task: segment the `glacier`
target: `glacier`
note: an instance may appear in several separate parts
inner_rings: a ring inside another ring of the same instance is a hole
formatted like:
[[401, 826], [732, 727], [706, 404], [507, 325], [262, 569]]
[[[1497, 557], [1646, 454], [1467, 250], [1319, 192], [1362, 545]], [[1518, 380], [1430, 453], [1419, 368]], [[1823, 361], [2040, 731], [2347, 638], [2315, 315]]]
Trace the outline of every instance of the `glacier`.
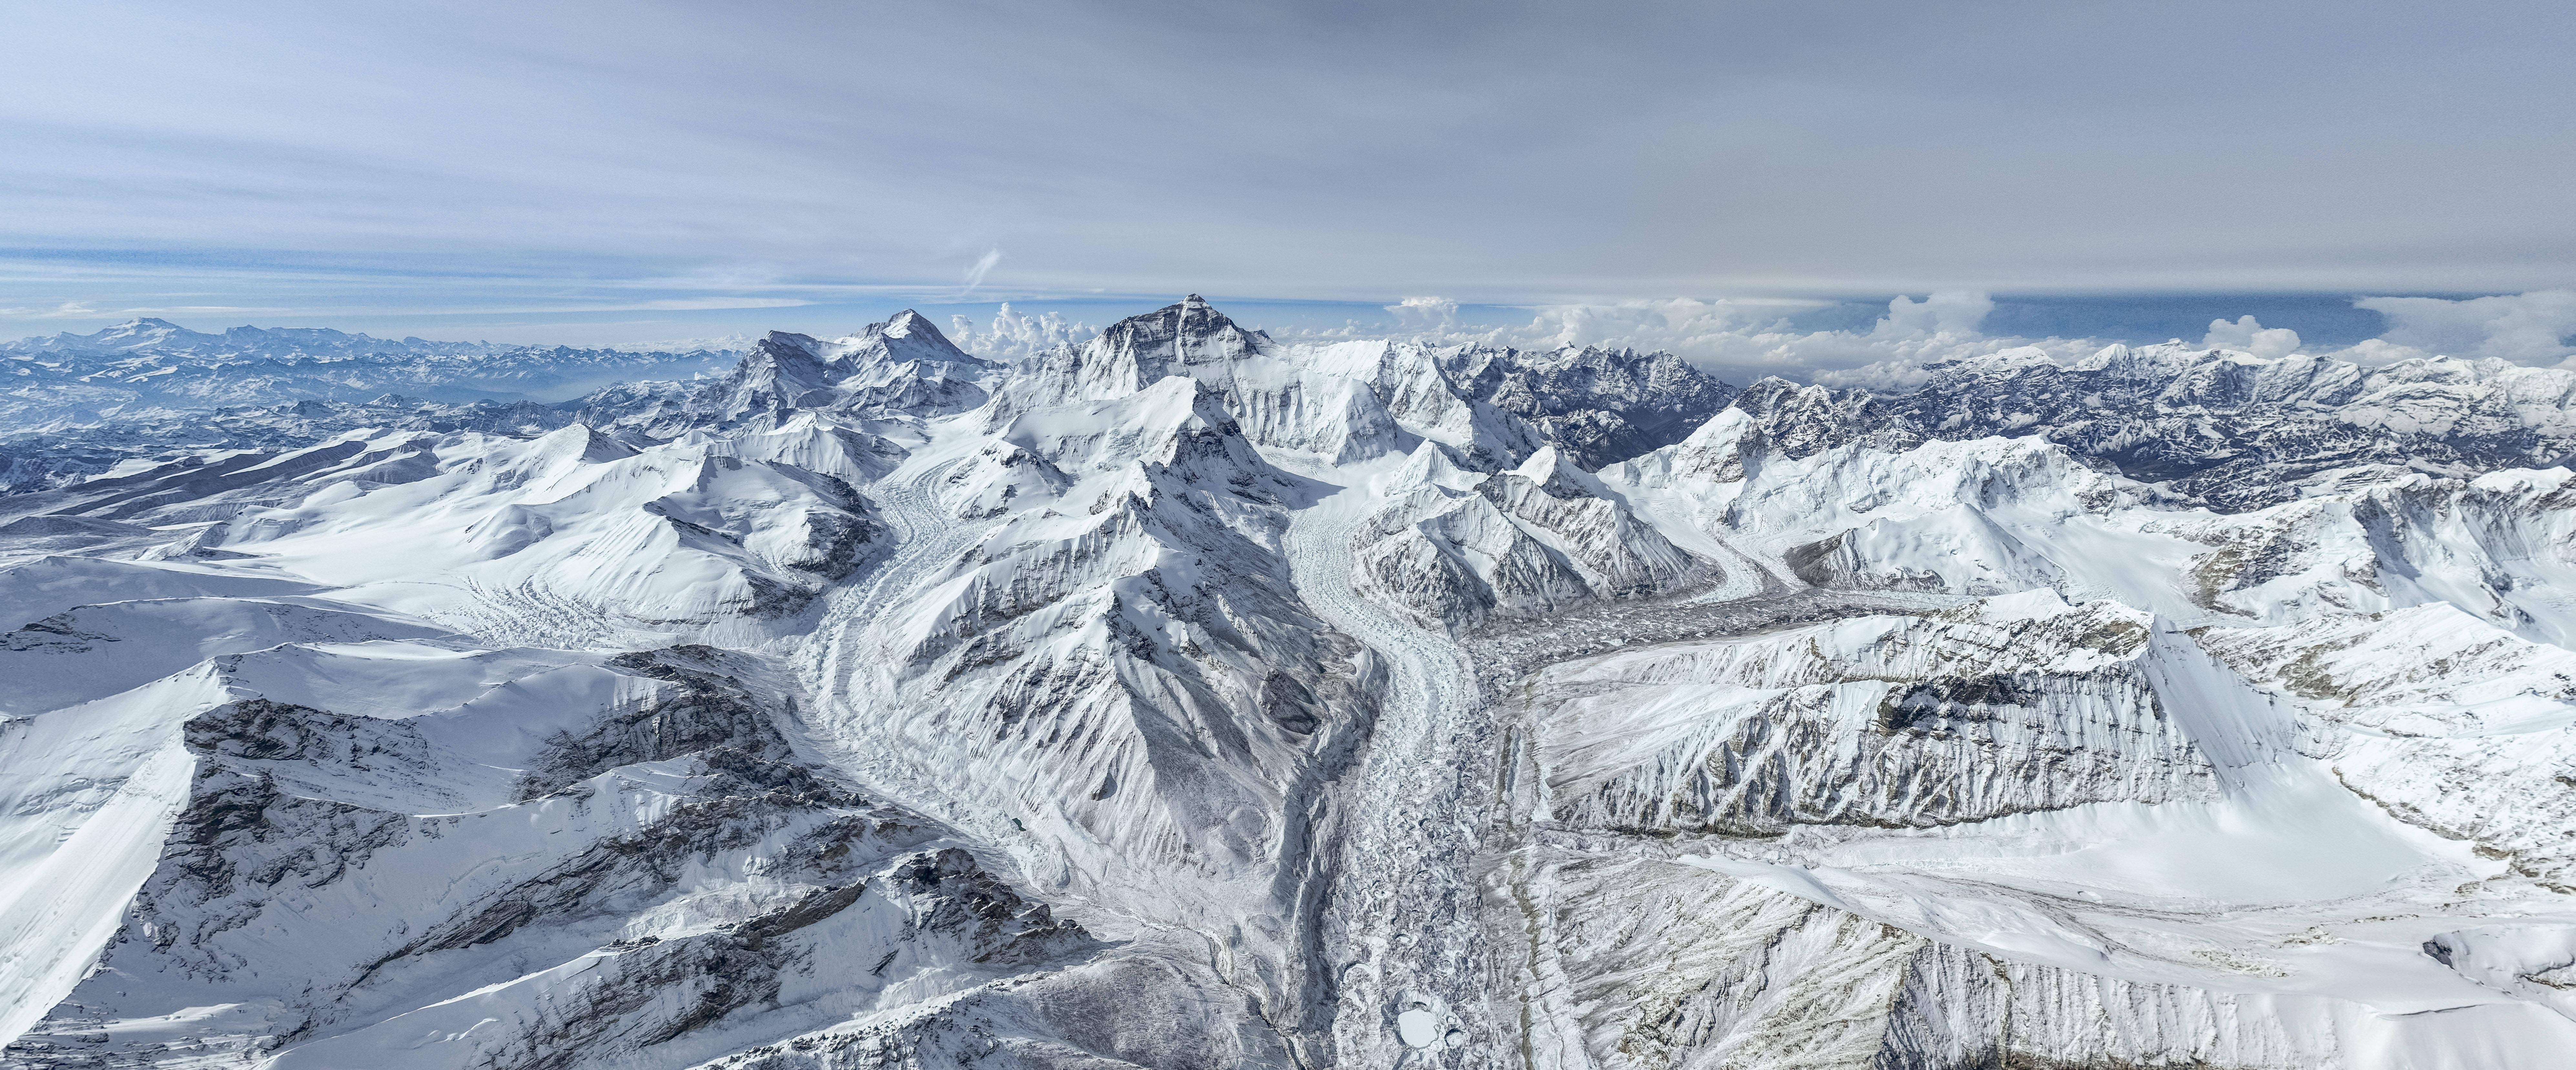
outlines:
[[[158, 322], [14, 345], [28, 452], [0, 514], [0, 1066], [344, 1068], [1338, 1067], [2409, 1070], [2566, 1066], [2576, 1028], [2576, 372], [2437, 358], [2378, 367], [2183, 346], [2111, 347], [2076, 362], [2020, 350], [1936, 365], [1901, 390], [1718, 382], [1666, 353], [1272, 339], [1194, 296], [1012, 362], [969, 355], [911, 311], [831, 339], [778, 332], [727, 355], [542, 354], [249, 328], [203, 336]], [[338, 364], [352, 392], [399, 373], [450, 391], [440, 398], [333, 395], [191, 410], [149, 379], [273, 393]], [[631, 379], [544, 403], [459, 379], [487, 358], [505, 380]]]

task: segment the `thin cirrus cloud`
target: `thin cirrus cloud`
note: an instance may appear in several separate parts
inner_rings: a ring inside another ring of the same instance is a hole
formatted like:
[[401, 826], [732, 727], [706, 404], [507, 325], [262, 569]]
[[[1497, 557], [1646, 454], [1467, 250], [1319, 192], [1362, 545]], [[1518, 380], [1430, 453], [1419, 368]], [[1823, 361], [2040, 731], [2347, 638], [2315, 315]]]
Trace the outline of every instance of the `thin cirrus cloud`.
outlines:
[[0, 307], [0, 318], [42, 320], [62, 319], [67, 320], [93, 320], [112, 314], [93, 307], [86, 301], [68, 301], [49, 306]]
[[0, 73], [0, 254], [45, 270], [0, 272], [0, 309], [206, 304], [297, 308], [408, 309], [424, 317], [530, 307], [505, 295], [537, 286], [607, 310], [674, 313], [797, 305], [650, 306], [615, 294], [674, 280], [722, 280], [671, 300], [726, 295], [823, 302], [822, 289], [926, 299], [1202, 292], [1380, 303], [1427, 292], [1468, 303], [1616, 308], [1678, 294], [1781, 298], [1877, 293], [2300, 290], [2387, 294], [2549, 291], [2576, 282], [2576, 201], [2560, 192], [2576, 163], [2576, 85], [2560, 76], [2572, 25], [2555, 3], [1992, 4], [1250, 5], [973, 3], [880, 8], [818, 3], [443, 5], [436, 10], [302, 3], [190, 6], [109, 2], [11, 7], [12, 61]]
[[967, 269], [963, 276], [964, 285], [958, 296], [960, 300], [972, 295], [983, 283], [992, 270], [1003, 258], [1003, 252], [997, 248], [988, 250]]

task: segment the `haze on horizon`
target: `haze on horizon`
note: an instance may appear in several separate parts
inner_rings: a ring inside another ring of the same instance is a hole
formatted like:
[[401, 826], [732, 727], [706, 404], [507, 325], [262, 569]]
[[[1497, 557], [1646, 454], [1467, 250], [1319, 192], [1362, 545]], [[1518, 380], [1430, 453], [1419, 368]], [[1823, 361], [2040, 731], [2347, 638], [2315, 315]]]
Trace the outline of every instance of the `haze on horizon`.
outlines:
[[2546, 296], [2576, 283], [2575, 90], [2562, 75], [2576, 23], [2562, 5], [1997, 3], [1960, 11], [1900, 4], [924, 5], [454, 4], [403, 12], [306, 3], [7, 5], [12, 61], [0, 73], [0, 333], [11, 337], [156, 314], [206, 329], [247, 322], [572, 342], [855, 326], [868, 311], [992, 302], [1140, 310], [1186, 291], [1407, 317], [1498, 305], [1581, 320], [1589, 309], [1720, 308], [1739, 335], [1767, 314], [1858, 296], [1952, 294], [1920, 305], [1923, 329], [1978, 327], [1983, 294], [2326, 293], [2359, 296], [2543, 294], [2509, 309], [2517, 342], [2456, 330], [2466, 348], [2540, 364], [2562, 357], [2576, 305]]

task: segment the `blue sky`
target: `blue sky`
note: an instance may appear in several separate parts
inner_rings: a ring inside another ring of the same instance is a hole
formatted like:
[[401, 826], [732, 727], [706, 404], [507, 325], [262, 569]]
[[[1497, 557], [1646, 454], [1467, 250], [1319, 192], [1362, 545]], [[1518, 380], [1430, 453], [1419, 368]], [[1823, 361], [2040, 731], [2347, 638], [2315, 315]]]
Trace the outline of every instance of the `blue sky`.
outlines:
[[[835, 332], [906, 306], [989, 318], [995, 302], [1091, 322], [1197, 290], [1299, 331], [1379, 319], [1410, 296], [1457, 303], [1457, 326], [1523, 324], [1570, 309], [1668, 301], [1762, 303], [1866, 333], [1895, 294], [1993, 293], [1982, 333], [2140, 338], [2249, 314], [2339, 349], [2388, 324], [2357, 297], [2548, 293], [2576, 286], [2576, 83], [2563, 76], [2576, 24], [2563, 3], [1486, 4], [830, 3], [58, 4], [0, 0], [10, 61], [0, 65], [0, 335], [86, 329], [141, 313], [201, 326], [308, 323], [390, 334], [616, 344], [782, 329]], [[2548, 331], [2549, 301], [2471, 316], [2516, 317], [2526, 341]]]

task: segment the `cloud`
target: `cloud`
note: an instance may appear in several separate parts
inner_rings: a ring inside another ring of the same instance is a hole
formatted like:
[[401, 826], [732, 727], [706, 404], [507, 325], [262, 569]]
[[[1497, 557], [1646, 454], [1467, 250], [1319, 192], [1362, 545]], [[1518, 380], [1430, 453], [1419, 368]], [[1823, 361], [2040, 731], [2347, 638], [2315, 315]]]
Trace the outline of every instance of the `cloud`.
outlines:
[[958, 295], [959, 300], [969, 296], [982, 284], [989, 273], [1004, 257], [1004, 253], [998, 248], [991, 248], [963, 273], [965, 285]]
[[1551, 347], [1590, 345], [1669, 350], [1680, 354], [1713, 356], [1782, 323], [1787, 314], [1823, 306], [1824, 302], [1720, 299], [1666, 299], [1538, 306], [1526, 325], [1486, 333], [1488, 344]]
[[[1603, 19], [1584, 5], [1125, 4], [857, 5], [781, 0], [752, 20], [723, 5], [595, 0], [388, 10], [288, 0], [249, 9], [103, 0], [12, 7], [10, 82], [44, 90], [0, 95], [0, 246], [61, 253], [56, 266], [358, 263], [444, 278], [523, 278], [538, 264], [593, 283], [725, 271], [950, 292], [979, 285], [958, 235], [1009, 251], [1011, 282], [1037, 294], [1219, 292], [1316, 301], [1434, 292], [1472, 304], [1542, 304], [1565, 294], [2179, 289], [2452, 292], [2554, 285], [2576, 254], [2576, 199], [2560, 195], [2576, 146], [2560, 132], [2576, 83], [2542, 78], [2569, 46], [2560, 5], [2504, 0], [2473, 18], [2352, 18], [2332, 48], [2283, 48], [2314, 33], [2315, 4], [2040, 5], [1963, 14], [1935, 5], [1666, 4], [1631, 19]], [[2187, 52], [2232, 77], [2100, 79], [2098, 69], [2151, 69]], [[235, 304], [320, 306], [312, 281], [278, 277]], [[1957, 331], [1936, 297], [1891, 318], [1891, 330]], [[2183, 146], [2140, 168], [2141, 145]]]
[[1891, 300], [1887, 316], [1880, 320], [1872, 333], [1884, 337], [1917, 337], [1931, 335], [1974, 335], [1995, 306], [1989, 294], [1966, 291], [1934, 292], [1919, 302], [1902, 295]]
[[2389, 327], [2376, 341], [2384, 343], [2365, 352], [2381, 361], [2428, 355], [2496, 358], [2523, 364], [2555, 363], [2576, 355], [2576, 347], [2569, 346], [2570, 335], [2576, 335], [2576, 290], [2557, 289], [2456, 300], [2422, 297], [2366, 297], [2353, 302], [2359, 307], [2381, 313]]
[[1458, 321], [1459, 303], [1448, 298], [1433, 296], [1413, 296], [1402, 298], [1398, 304], [1385, 306], [1386, 311], [1394, 315], [1399, 323], [1411, 329], [1438, 330], [1454, 327]]
[[0, 317], [31, 319], [92, 319], [115, 314], [93, 308], [88, 301], [69, 301], [53, 306], [44, 306], [0, 308]]
[[1078, 344], [1096, 335], [1099, 328], [1089, 324], [1071, 320], [1055, 310], [1034, 316], [1016, 312], [1006, 301], [1000, 307], [988, 325], [979, 329], [966, 315], [951, 315], [948, 334], [952, 342], [968, 352], [991, 359], [1015, 360], [1061, 346]]
[[2222, 319], [2213, 321], [2202, 342], [2204, 346], [2244, 351], [2268, 359], [2290, 355], [2300, 349], [2301, 339], [2295, 331], [2284, 328], [2263, 328], [2255, 316], [2248, 314], [2233, 322]]

